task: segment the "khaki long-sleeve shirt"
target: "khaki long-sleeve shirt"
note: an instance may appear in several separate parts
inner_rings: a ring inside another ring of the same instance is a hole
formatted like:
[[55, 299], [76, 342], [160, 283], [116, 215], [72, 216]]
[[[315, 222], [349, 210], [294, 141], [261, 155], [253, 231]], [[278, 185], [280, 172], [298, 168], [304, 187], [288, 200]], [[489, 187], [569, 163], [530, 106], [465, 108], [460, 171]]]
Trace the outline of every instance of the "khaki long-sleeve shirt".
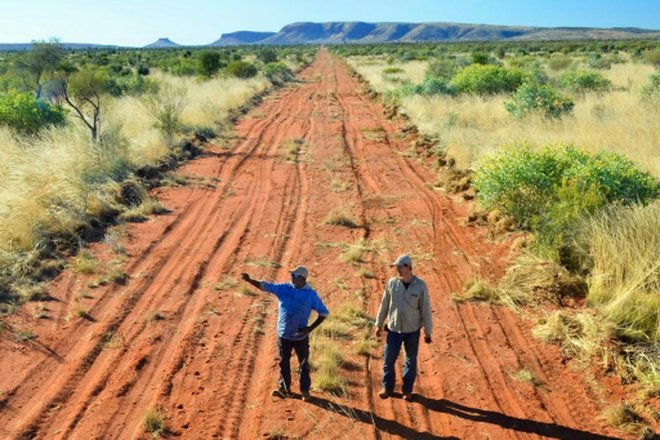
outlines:
[[385, 288], [375, 325], [381, 328], [387, 316], [387, 325], [389, 330], [401, 333], [415, 332], [424, 326], [426, 336], [431, 335], [433, 328], [431, 309], [427, 284], [421, 279], [413, 275], [411, 283], [407, 289], [399, 277], [390, 279]]

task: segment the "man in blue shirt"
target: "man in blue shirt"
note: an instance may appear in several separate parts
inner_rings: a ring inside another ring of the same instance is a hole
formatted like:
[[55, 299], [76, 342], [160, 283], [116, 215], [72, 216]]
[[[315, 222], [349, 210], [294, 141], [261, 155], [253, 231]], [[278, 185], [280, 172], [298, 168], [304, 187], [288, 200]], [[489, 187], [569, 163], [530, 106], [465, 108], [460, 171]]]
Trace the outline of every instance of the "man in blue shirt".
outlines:
[[[299, 375], [301, 394], [304, 401], [309, 401], [311, 397], [309, 392], [311, 385], [309, 358], [309, 334], [330, 314], [316, 292], [307, 284], [308, 270], [301, 265], [291, 272], [292, 282], [277, 284], [254, 280], [246, 273], [242, 273], [243, 280], [263, 291], [273, 293], [278, 299], [278, 326], [277, 324], [280, 375], [278, 388], [272, 392], [274, 396], [285, 398], [289, 396], [291, 382], [290, 361], [292, 350], [296, 352], [300, 364]], [[312, 309], [319, 315], [312, 325], [307, 326]]]

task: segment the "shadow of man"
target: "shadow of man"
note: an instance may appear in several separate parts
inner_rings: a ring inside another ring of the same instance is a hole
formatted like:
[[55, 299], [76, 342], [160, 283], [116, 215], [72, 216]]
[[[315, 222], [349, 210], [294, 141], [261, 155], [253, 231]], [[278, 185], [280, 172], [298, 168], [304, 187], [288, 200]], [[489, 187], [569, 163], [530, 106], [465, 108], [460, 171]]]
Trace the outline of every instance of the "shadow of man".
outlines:
[[360, 422], [373, 426], [377, 431], [395, 435], [408, 439], [425, 440], [461, 440], [453, 436], [439, 436], [425, 431], [421, 432], [393, 420], [386, 419], [376, 415], [371, 412], [354, 408], [347, 405], [335, 403], [323, 398], [317, 397], [313, 397], [310, 403], [315, 405], [323, 409], [354, 420]]
[[618, 437], [612, 437], [588, 432], [563, 426], [553, 423], [540, 422], [532, 420], [513, 417], [493, 411], [485, 410], [455, 403], [451, 401], [443, 399], [439, 400], [417, 395], [416, 401], [431, 411], [447, 414], [481, 423], [487, 423], [500, 426], [504, 428], [520, 432], [535, 434], [549, 438], [553, 438], [565, 440], [623, 440]]

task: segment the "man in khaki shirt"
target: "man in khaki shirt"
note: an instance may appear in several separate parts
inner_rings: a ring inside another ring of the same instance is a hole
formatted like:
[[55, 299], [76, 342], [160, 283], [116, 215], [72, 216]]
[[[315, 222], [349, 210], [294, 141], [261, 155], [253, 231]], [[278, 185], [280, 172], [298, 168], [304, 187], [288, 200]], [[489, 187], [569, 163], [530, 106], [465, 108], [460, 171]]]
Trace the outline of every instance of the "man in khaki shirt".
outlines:
[[403, 344], [405, 351], [405, 359], [402, 390], [404, 399], [410, 402], [413, 398], [412, 392], [417, 370], [417, 358], [421, 328], [424, 327], [426, 343], [432, 343], [431, 335], [433, 326], [428, 288], [425, 282], [413, 274], [411, 257], [402, 254], [391, 266], [396, 268], [399, 276], [389, 280], [386, 286], [376, 320], [376, 337], [379, 338], [387, 316], [385, 328], [387, 334], [384, 357], [384, 372], [382, 382], [383, 388], [379, 395], [383, 399], [389, 398], [394, 389], [396, 376], [395, 371], [395, 363]]

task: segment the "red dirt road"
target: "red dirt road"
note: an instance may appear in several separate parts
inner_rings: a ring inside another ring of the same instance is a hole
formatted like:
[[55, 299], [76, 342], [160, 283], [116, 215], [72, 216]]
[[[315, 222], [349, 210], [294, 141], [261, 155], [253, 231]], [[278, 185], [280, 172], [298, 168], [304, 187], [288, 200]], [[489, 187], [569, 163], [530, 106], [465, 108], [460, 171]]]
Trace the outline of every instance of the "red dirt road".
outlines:
[[[402, 135], [398, 123], [385, 120], [381, 106], [366, 96], [341, 60], [322, 50], [315, 62], [300, 75], [301, 82], [274, 93], [239, 121], [231, 149], [214, 148], [209, 156], [188, 165], [182, 172], [196, 179], [196, 185], [160, 190], [158, 196], [172, 212], [146, 223], [129, 225], [125, 237], [127, 283], [87, 288], [96, 276], [65, 271], [53, 284], [47, 320], [35, 320], [31, 306], [25, 306], [11, 324], [14, 334], [20, 329], [34, 329], [39, 338], [17, 344], [6, 331], [0, 337], [0, 439], [149, 439], [142, 422], [147, 410], [159, 408], [168, 423], [164, 438], [205, 439], [609, 439], [622, 437], [598, 419], [608, 394], [563, 363], [558, 349], [532, 339], [531, 324], [504, 308], [472, 303], [456, 304], [451, 298], [469, 277], [498, 278], [511, 258], [510, 245], [491, 243], [485, 231], [463, 225], [469, 206], [429, 188], [434, 174], [406, 153], [411, 140]], [[348, 357], [340, 373], [348, 381], [347, 396], [340, 398], [316, 391], [314, 402], [270, 397], [277, 378], [276, 301], [266, 294], [240, 295], [242, 284], [218, 286], [225, 279], [237, 281], [245, 270], [256, 278], [287, 281], [289, 268], [303, 263], [311, 269], [310, 281], [333, 313], [346, 301], [359, 302], [371, 315], [375, 315], [385, 281], [395, 274], [387, 265], [400, 253], [412, 254], [416, 271], [429, 285], [436, 328], [432, 345], [421, 344], [416, 402], [407, 403], [399, 397], [379, 400], [382, 346], [370, 357], [352, 354], [351, 341], [337, 340]], [[359, 266], [340, 262], [341, 243], [351, 244], [360, 239], [379, 244], [380, 251], [367, 254]], [[344, 209], [356, 218], [361, 227], [352, 228], [322, 223], [332, 209]], [[539, 387], [512, 378], [524, 368], [543, 383]], [[295, 138], [304, 141], [296, 160], [284, 160]], [[106, 243], [93, 248], [106, 261], [117, 257]], [[86, 311], [86, 319], [71, 313], [77, 307]]]

